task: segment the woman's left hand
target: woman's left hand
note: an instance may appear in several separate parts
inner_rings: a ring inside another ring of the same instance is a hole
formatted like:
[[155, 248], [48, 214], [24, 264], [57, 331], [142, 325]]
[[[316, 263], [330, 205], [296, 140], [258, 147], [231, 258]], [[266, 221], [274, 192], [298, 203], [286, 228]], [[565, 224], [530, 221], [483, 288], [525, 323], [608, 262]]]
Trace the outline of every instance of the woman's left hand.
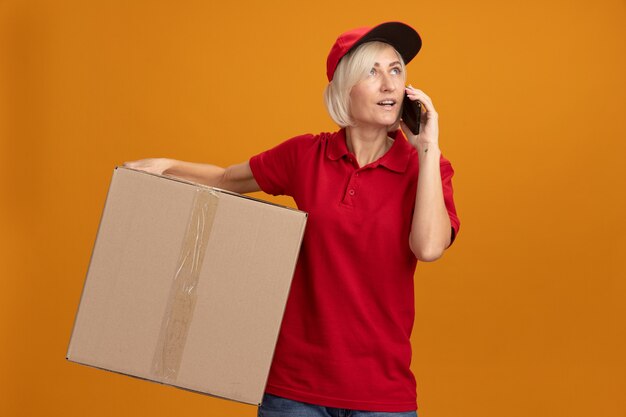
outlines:
[[401, 127], [405, 135], [409, 141], [419, 152], [434, 146], [438, 148], [438, 115], [429, 96], [426, 95], [422, 90], [416, 89], [410, 85], [404, 89], [409, 98], [414, 101], [418, 100], [422, 105], [423, 108], [421, 113], [419, 135], [414, 135], [402, 120]]

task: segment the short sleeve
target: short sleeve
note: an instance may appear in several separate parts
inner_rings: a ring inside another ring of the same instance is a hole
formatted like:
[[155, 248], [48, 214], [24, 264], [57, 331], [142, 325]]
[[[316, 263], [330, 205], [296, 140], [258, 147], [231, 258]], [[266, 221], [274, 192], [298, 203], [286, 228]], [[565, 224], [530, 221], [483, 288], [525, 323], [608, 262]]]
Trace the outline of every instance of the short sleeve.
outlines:
[[460, 226], [460, 222], [457, 214], [453, 197], [453, 192], [452, 179], [454, 172], [451, 163], [442, 156], [440, 160], [440, 168], [444, 201], [450, 219], [451, 227], [451, 240], [450, 245], [452, 244], [458, 234]]
[[296, 168], [299, 154], [307, 140], [313, 137], [311, 135], [304, 135], [289, 139], [270, 149], [254, 156], [250, 159], [249, 164], [255, 179], [259, 185], [262, 191], [272, 195], [284, 195], [293, 196], [293, 181], [296, 174]]

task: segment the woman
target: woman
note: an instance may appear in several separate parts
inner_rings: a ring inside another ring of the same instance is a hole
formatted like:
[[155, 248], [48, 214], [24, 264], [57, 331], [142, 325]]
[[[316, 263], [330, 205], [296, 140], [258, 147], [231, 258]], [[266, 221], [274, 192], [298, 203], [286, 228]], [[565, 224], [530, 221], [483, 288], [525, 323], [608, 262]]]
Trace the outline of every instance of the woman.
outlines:
[[[418, 261], [437, 260], [452, 242], [459, 228], [452, 195], [452, 166], [442, 157], [438, 144], [438, 116], [430, 98], [421, 90], [406, 86], [405, 66], [419, 51], [422, 42], [416, 31], [404, 23], [388, 22], [372, 28], [355, 29], [342, 34], [331, 49], [327, 62], [328, 85], [325, 94], [325, 102], [331, 116], [341, 128], [338, 132], [297, 136], [240, 164], [226, 168], [164, 159], [151, 159], [125, 163], [130, 167], [175, 176], [241, 193], [261, 190], [274, 195], [284, 194], [292, 196], [300, 209], [310, 214], [259, 416], [324, 416], [335, 415], [416, 416], [416, 383], [410, 368], [411, 354], [410, 338], [414, 317], [413, 276]], [[420, 134], [414, 135], [399, 118], [404, 94], [423, 105]]]

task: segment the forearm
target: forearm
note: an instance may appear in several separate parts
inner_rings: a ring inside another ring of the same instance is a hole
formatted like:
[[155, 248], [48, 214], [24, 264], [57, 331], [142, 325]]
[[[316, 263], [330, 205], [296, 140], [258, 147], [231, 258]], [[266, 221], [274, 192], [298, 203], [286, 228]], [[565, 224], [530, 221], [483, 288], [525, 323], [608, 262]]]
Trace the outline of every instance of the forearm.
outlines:
[[173, 160], [169, 167], [163, 174], [174, 176], [198, 183], [231, 191], [241, 194], [260, 191], [260, 188], [255, 180], [247, 162], [223, 168], [215, 165]]
[[410, 237], [410, 247], [417, 258], [422, 261], [433, 261], [439, 258], [450, 244], [451, 236], [451, 224], [444, 201], [440, 165], [441, 153], [437, 145], [430, 145], [426, 153], [423, 148], [418, 151], [419, 157], [419, 170], [415, 206], [412, 222]]
[[177, 160], [168, 160], [168, 168], [163, 171], [163, 174], [181, 178], [190, 181], [214, 187], [224, 188], [224, 179], [226, 170], [224, 168], [214, 165], [189, 162]]
[[220, 188], [238, 193], [246, 193], [260, 191], [260, 188], [254, 177], [248, 161], [225, 168], [213, 165], [189, 162], [165, 158], [149, 158], [135, 161], [124, 162], [124, 166], [134, 169], [142, 170], [148, 172], [159, 175], [167, 175], [210, 186]]

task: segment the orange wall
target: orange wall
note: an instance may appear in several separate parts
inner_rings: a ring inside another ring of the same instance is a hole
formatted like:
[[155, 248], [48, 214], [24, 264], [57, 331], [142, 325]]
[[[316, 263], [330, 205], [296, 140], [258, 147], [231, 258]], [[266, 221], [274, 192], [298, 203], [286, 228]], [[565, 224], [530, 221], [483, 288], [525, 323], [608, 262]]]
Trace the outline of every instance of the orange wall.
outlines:
[[439, 262], [417, 266], [413, 368], [418, 380], [420, 417], [626, 416], [626, 275], [624, 155], [626, 151], [626, 4], [623, 0], [502, 2], [394, 1], [239, 2], [138, 0], [122, 1], [0, 0], [0, 219], [2, 264], [0, 300], [0, 414], [15, 416], [170, 416], [256, 416], [255, 408], [76, 365], [64, 359], [112, 168], [125, 161], [159, 155], [225, 165], [239, 162], [295, 134], [335, 129], [322, 104], [326, 54], [337, 34], [346, 29], [396, 19], [412, 23], [424, 37], [424, 49], [409, 67], [409, 82], [430, 94], [440, 114], [442, 151], [455, 167], [455, 195], [462, 226], [458, 240]]

